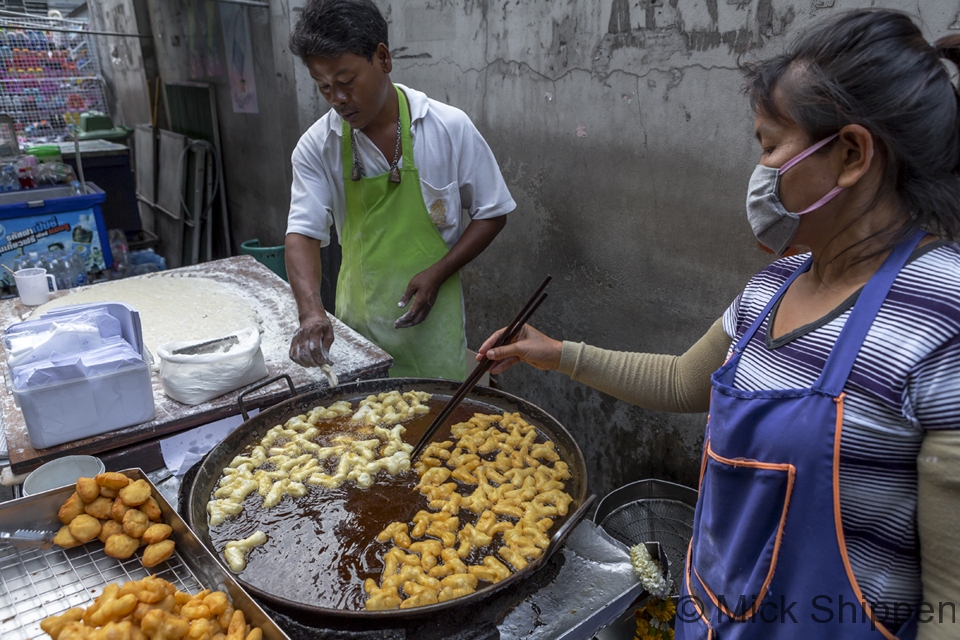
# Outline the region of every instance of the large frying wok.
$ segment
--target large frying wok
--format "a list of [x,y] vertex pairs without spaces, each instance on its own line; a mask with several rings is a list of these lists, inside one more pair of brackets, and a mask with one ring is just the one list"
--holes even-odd
[[[568,464],[571,477],[567,482],[567,491],[573,498],[566,521],[553,533],[550,544],[544,554],[524,568],[498,583],[485,586],[472,594],[441,603],[403,610],[372,611],[336,609],[293,600],[267,591],[244,580],[242,573],[235,578],[249,591],[282,609],[300,613],[371,622],[432,616],[443,610],[472,604],[529,577],[562,545],[567,535],[585,514],[595,496],[588,496],[585,462],[581,450],[571,435],[557,420],[535,405],[499,390],[476,386],[465,398],[511,412],[519,411],[524,418],[555,444],[562,459]],[[204,459],[189,491],[188,522],[199,538],[214,554],[220,557],[212,542],[207,519],[206,505],[221,475],[222,469],[249,445],[260,440],[270,428],[320,405],[326,406],[341,400],[352,400],[392,390],[406,391],[417,390],[441,396],[451,397],[459,386],[457,382],[433,379],[394,378],[363,381],[313,391],[297,396],[289,379],[292,397],[248,419],[235,431],[215,447]],[[285,558],[271,558],[279,563],[295,563],[303,561],[294,548]],[[242,395],[240,400],[243,416],[247,418]]]

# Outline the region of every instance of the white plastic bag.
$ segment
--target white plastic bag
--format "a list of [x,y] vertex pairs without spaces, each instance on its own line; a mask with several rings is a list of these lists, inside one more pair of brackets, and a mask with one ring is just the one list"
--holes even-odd
[[237,343],[228,345],[215,353],[192,354],[175,352],[211,341],[171,342],[158,346],[157,350],[160,361],[160,376],[165,395],[188,405],[197,405],[266,377],[268,373],[260,346],[261,342],[259,331],[254,327],[249,327],[223,338],[237,337]]

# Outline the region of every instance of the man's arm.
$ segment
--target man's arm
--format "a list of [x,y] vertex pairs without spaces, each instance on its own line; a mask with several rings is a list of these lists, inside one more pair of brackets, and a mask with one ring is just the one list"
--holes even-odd
[[321,270],[320,241],[297,233],[287,233],[285,240],[285,262],[289,281],[297,304],[300,327],[292,340],[289,355],[293,361],[305,367],[316,367],[326,364],[330,364],[329,351],[334,339],[333,329],[321,302],[320,294]]
[[432,266],[413,277],[398,304],[403,309],[413,298],[413,303],[409,311],[399,318],[395,324],[396,328],[412,327],[425,320],[435,302],[439,288],[448,278],[483,252],[506,225],[506,214],[492,218],[472,220],[460,238],[443,258]]

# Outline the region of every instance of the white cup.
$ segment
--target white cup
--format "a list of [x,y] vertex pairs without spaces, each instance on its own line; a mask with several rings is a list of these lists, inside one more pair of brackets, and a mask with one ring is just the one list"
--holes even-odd
[[23,305],[33,306],[40,305],[49,301],[51,292],[48,283],[52,285],[53,291],[57,291],[56,279],[52,274],[48,274],[44,268],[28,268],[15,271],[15,282]]

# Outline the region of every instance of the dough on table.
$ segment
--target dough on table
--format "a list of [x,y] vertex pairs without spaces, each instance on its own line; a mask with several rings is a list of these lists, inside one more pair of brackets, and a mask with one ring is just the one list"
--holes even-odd
[[38,316],[55,308],[68,305],[115,301],[127,303],[140,313],[144,342],[151,354],[156,354],[158,346],[167,342],[211,340],[225,336],[249,326],[259,326],[257,313],[249,304],[226,285],[213,279],[166,274],[157,274],[148,276],[106,282],[75,290],[36,308],[33,315]]

